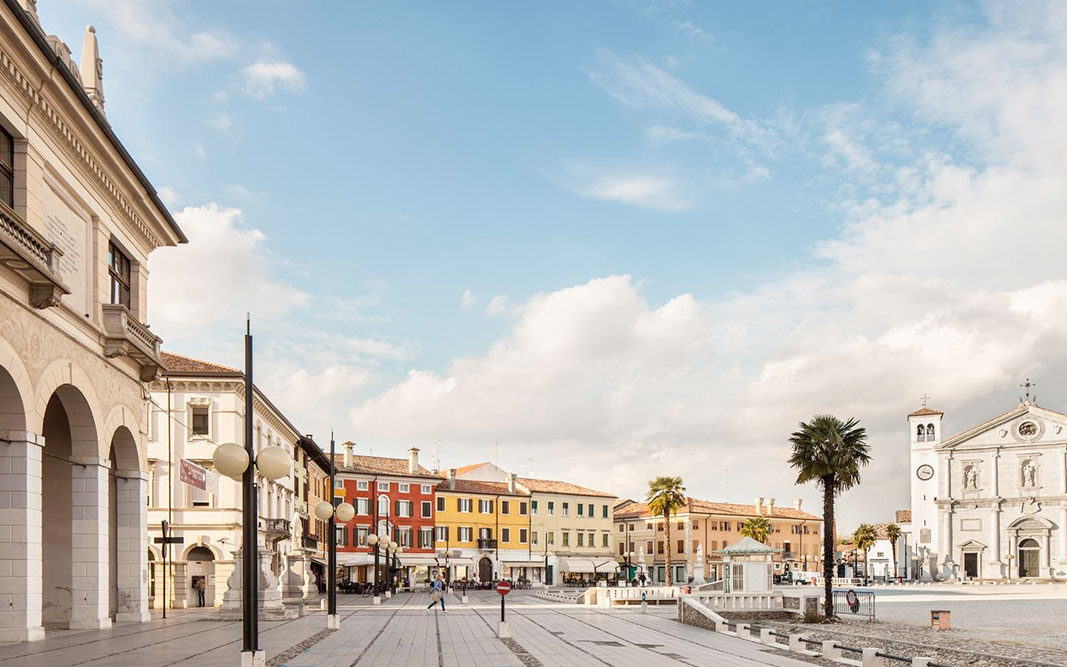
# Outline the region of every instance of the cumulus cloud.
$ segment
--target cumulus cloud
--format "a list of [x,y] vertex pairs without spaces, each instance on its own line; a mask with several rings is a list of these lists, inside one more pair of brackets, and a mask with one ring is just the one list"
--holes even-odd
[[243,87],[246,93],[258,99],[264,99],[279,91],[298,92],[303,90],[305,77],[304,72],[292,64],[284,61],[259,61],[242,69]]
[[470,309],[477,303],[477,299],[470,289],[466,289],[461,296],[460,301],[461,308]]
[[[942,31],[928,43],[896,42],[871,60],[886,84],[883,97],[860,111],[882,127],[839,124],[837,135],[822,128],[813,141],[825,150],[824,165],[848,186],[831,210],[847,220],[841,232],[816,244],[803,267],[744,292],[703,301],[685,293],[653,304],[629,276],[612,275],[537,295],[519,305],[510,331],[482,354],[455,359],[443,371],[417,370],[352,410],[352,420],[368,437],[387,442],[444,440],[456,465],[485,458],[493,442],[501,443],[501,463],[516,470],[536,456],[538,472],[636,497],[655,474],[682,474],[694,495],[739,501],[757,496],[804,497],[817,512],[815,487],[796,488],[786,462],[789,435],[798,421],[822,412],[859,417],[869,429],[874,458],[861,486],[842,500],[841,527],[892,518],[892,510],[908,506],[908,436],[904,417],[926,392],[946,415],[946,429],[958,432],[1016,404],[1017,385],[1026,376],[1046,377],[1043,403],[1067,410],[1067,394],[1053,381],[1067,370],[1067,268],[1061,254],[1067,242],[1067,126],[1060,120],[1067,98],[1067,8],[1051,3],[1030,14],[992,8],[987,27]],[[654,106],[729,127],[742,120],[734,113],[644,62],[609,61],[597,83],[631,106]],[[887,100],[916,123],[907,143],[884,141],[900,127],[876,108]]]

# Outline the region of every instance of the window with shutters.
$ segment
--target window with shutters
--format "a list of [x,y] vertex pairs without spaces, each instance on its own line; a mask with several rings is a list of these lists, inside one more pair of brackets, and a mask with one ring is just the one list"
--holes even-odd
[[609,547],[609,534],[606,532],[602,534],[602,547],[606,548]]
[[569,546],[569,532],[563,532],[562,535],[562,546]]
[[510,501],[504,500],[500,500],[500,514],[505,515],[510,514]]
[[501,528],[501,541],[505,543],[510,542],[510,528]]
[[446,504],[446,498],[442,496],[436,497],[437,511],[442,512],[446,511],[445,502]]
[[356,498],[356,508],[357,514],[362,515],[370,515],[370,506],[369,508],[370,498]]
[[348,528],[344,525],[335,525],[335,544],[342,547],[347,546],[347,540]]
[[0,200],[9,207],[13,207],[14,177],[14,138],[7,132],[0,127]]
[[109,246],[108,252],[110,285],[110,303],[124,305],[127,309],[131,309],[131,280],[132,272],[130,259],[113,241]]
[[419,530],[419,548],[428,549],[433,547],[433,529],[430,527],[421,527]]
[[523,501],[519,501],[519,516],[526,516],[528,512],[528,507],[527,502]]
[[449,526],[436,526],[436,542],[448,542],[449,538]]
[[584,545],[584,534],[578,531],[577,536],[577,546],[579,547],[583,547]]
[[457,510],[462,513],[472,513],[472,499],[468,498],[457,498]]
[[[577,515],[578,517],[582,517],[584,516],[583,511],[583,506],[581,503],[577,504]],[[566,504],[564,506],[566,509]]]
[[527,529],[519,529],[519,543],[522,544],[527,543]]
[[421,518],[431,518],[432,514],[432,503],[429,501],[421,501]]
[[458,541],[463,542],[472,542],[472,527],[458,527]]

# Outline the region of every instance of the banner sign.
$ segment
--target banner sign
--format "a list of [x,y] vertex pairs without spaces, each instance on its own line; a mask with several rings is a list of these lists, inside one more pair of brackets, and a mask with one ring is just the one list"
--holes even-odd
[[208,473],[206,469],[186,459],[180,458],[180,481],[203,491],[208,491]]

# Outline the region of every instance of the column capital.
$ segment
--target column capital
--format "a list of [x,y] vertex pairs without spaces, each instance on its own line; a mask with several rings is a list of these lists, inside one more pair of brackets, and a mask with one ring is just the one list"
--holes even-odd
[[41,447],[45,447],[45,438],[41,435],[28,431],[0,431],[0,442],[11,443],[23,443],[35,445]]
[[72,464],[87,467],[92,467],[94,466],[111,469],[111,464],[109,460],[98,457],[90,456],[80,456],[76,457],[72,456],[70,460]]

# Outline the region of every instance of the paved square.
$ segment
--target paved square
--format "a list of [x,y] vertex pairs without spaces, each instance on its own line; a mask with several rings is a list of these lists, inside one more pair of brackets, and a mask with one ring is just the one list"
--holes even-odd
[[[508,619],[512,624],[513,640],[505,641],[494,636],[499,614],[499,596],[494,592],[470,592],[468,605],[462,605],[457,595],[447,595],[448,612],[426,612],[426,594],[400,594],[377,608],[358,596],[340,596],[341,630],[326,633],[324,612],[316,611],[296,620],[261,623],[261,645],[273,667],[333,667],[378,666],[472,667],[601,665],[611,667],[652,667],[660,665],[769,665],[783,667],[808,664],[758,644],[683,625],[674,621],[675,608],[652,609],[644,614],[634,609],[609,611],[543,601],[526,592],[513,592],[508,598]],[[210,667],[239,665],[241,623],[205,620],[206,614],[189,609],[169,619],[115,627],[109,630],[58,634],[36,643],[10,644],[0,647],[0,662],[7,667],[77,667],[83,665],[115,667]]]

